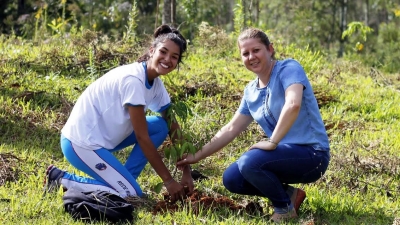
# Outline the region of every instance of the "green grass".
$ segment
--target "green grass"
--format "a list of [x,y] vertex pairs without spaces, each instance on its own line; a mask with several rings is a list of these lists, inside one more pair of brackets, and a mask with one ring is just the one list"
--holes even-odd
[[[142,49],[134,48],[124,43],[110,43],[85,32],[71,35],[70,40],[51,40],[46,44],[35,44],[23,40],[0,38],[0,148],[0,154],[11,153],[19,158],[10,171],[16,175],[0,187],[0,224],[80,224],[63,211],[62,191],[42,197],[42,190],[45,168],[52,163],[63,169],[83,175],[64,160],[59,144],[60,130],[67,119],[74,102],[87,85],[110,68],[125,63],[134,61]],[[319,54],[290,46],[281,46],[277,40],[275,47],[278,51],[278,57],[293,57],[302,63],[308,74],[321,107],[321,112],[329,133],[332,159],[329,169],[323,178],[314,184],[298,185],[306,190],[308,197],[302,206],[299,220],[289,222],[293,224],[352,224],[392,224],[395,217],[400,217],[400,110],[400,74],[383,74],[364,67],[358,62],[341,61],[329,62]],[[244,87],[254,76],[243,67],[234,42],[227,38],[223,44],[216,46],[191,45],[188,54],[179,70],[162,78],[175,101],[183,101],[191,107],[193,115],[183,126],[185,130],[192,133],[194,144],[200,146],[209,140],[232,117],[238,106]],[[262,215],[250,215],[233,212],[223,208],[212,210],[201,210],[199,214],[194,214],[190,208],[184,207],[176,212],[153,215],[150,207],[137,207],[134,213],[134,224],[266,224],[272,211],[266,199],[232,194],[223,188],[221,178],[223,170],[236,159],[253,143],[261,139],[263,132],[253,123],[248,129],[223,150],[193,166],[210,179],[195,184],[196,188],[210,194],[217,193],[228,197],[240,204],[255,200],[265,208]],[[162,194],[154,193],[153,188],[161,180],[148,164],[138,180],[144,190],[150,193],[153,201],[162,199]],[[130,150],[115,153],[121,160],[125,159]],[[6,167],[10,162],[0,161],[1,169]],[[199,43],[211,43],[201,39]]]

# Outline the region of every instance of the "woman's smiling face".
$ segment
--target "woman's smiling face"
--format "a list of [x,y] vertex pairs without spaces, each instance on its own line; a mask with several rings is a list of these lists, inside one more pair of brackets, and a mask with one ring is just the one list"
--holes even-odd
[[178,45],[172,41],[167,39],[163,42],[161,42],[154,48],[150,48],[150,58],[148,66],[147,64],[149,75],[153,76],[164,75],[169,73],[174,70],[177,66],[179,60],[180,54],[180,49]]
[[258,38],[250,38],[239,41],[239,47],[242,60],[246,68],[251,71],[259,75],[266,73],[268,73],[272,58],[272,52],[267,49],[267,46],[261,42]]

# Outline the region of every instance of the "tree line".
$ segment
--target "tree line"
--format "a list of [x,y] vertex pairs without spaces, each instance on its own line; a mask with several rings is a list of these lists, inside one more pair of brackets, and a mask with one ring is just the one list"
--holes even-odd
[[118,0],[3,0],[0,3],[0,33],[7,35],[13,34],[29,39],[35,37],[38,33],[42,35],[46,33],[53,35],[61,30],[66,32],[74,26],[97,31],[118,39],[125,32],[132,15],[133,6],[135,11],[135,32],[139,34],[146,33],[151,34],[155,27],[162,23],[172,24],[179,28],[189,39],[193,39],[201,22],[206,22],[212,26],[216,26],[229,32],[237,31],[249,26],[259,27],[281,37],[288,43],[292,43],[340,57],[351,57],[362,60],[369,65],[376,67],[380,67],[389,72],[395,72],[400,70],[400,45],[400,0],[272,0],[268,1],[255,0]]

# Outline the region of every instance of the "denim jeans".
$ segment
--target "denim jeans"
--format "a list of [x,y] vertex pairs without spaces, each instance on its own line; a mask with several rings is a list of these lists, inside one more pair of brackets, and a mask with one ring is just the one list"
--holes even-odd
[[319,151],[308,145],[284,144],[279,144],[275,150],[269,151],[258,149],[253,149],[246,152],[235,162],[226,169],[223,175],[223,184],[228,190],[234,193],[246,195],[254,195],[268,198],[275,207],[282,208],[290,205],[290,197],[286,192],[288,184],[303,183],[311,183],[317,181],[325,172],[328,166],[330,158],[330,151]]

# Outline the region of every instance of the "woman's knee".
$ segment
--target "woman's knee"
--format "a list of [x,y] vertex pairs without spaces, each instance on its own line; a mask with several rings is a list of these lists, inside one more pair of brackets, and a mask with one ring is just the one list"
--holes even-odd
[[72,144],[68,139],[63,136],[61,138],[61,148],[64,156],[70,163],[75,160],[76,160],[76,155],[72,146]]
[[163,118],[159,116],[148,116],[147,115],[146,120],[149,126],[148,129],[149,129],[149,133],[160,133],[164,136],[166,137],[168,134],[169,130],[168,125],[164,118]]
[[263,151],[261,150],[256,149],[254,150],[248,151],[241,156],[238,160],[237,162],[238,166],[238,169],[243,176],[245,177],[249,175],[250,174],[254,173],[255,170],[259,167],[259,163],[258,161],[259,157],[257,151]]
[[223,185],[224,185],[226,189],[231,190],[234,183],[234,177],[226,173],[226,170],[223,174],[222,179]]
[[242,183],[239,181],[242,176],[239,171],[238,168],[236,161],[235,163],[231,164],[224,172],[222,178],[223,184],[227,190],[228,190],[233,193],[238,193],[238,185]]

